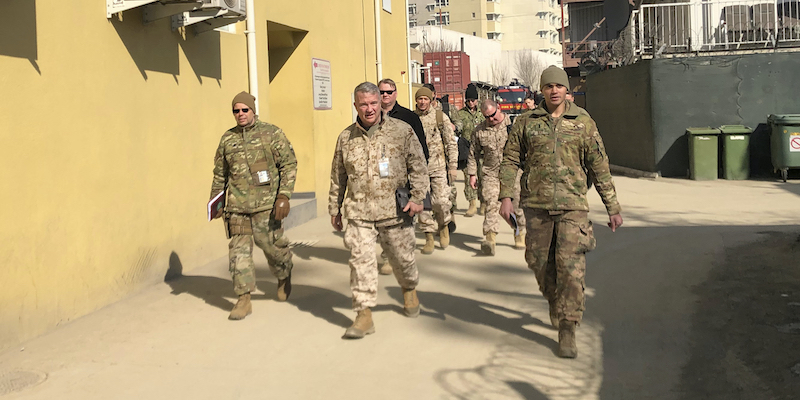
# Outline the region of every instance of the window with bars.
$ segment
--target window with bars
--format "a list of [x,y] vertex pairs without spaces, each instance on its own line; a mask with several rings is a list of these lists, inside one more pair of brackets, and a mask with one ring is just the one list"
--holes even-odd
[[449,0],[435,0],[435,6],[438,7],[444,7],[449,6]]
[[417,13],[417,5],[415,4],[409,4],[408,9],[409,16],[410,15],[416,15]]
[[418,26],[417,25],[417,20],[415,19],[410,19],[409,22],[409,28]]

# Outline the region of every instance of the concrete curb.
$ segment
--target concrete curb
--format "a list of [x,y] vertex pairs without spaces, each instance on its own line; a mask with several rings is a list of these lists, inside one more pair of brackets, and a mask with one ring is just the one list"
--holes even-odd
[[612,175],[618,175],[630,177],[635,178],[641,178],[656,179],[660,177],[660,174],[657,172],[652,172],[644,171],[611,164],[610,169]]

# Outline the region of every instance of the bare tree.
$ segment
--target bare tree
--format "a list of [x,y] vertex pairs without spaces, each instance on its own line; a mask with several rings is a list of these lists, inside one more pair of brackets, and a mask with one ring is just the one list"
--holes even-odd
[[437,40],[429,41],[425,40],[425,41],[421,47],[421,52],[426,53],[447,52],[458,51],[460,50],[458,45],[452,42],[441,40]]
[[495,60],[491,67],[492,77],[494,84],[500,86],[509,84],[511,78],[511,74],[507,64],[499,60]]
[[525,85],[532,88],[537,88],[541,74],[546,67],[545,62],[533,51],[529,49],[516,51],[515,62],[516,74],[522,82]]

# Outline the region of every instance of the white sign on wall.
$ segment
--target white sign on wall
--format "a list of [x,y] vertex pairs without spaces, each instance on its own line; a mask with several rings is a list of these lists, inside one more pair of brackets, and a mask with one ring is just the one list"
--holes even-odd
[[312,70],[314,109],[321,110],[328,110],[332,108],[332,87],[331,66],[329,61],[320,59],[312,58]]

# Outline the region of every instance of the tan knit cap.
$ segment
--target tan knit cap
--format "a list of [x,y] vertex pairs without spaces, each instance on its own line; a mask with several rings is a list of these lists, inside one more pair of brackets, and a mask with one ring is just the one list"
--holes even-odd
[[247,105],[255,113],[255,97],[248,93],[244,91],[242,91],[233,98],[232,105],[233,109],[237,103],[241,103]]
[[563,69],[556,66],[550,66],[542,72],[540,82],[540,89],[549,84],[553,83],[560,84],[564,86],[570,91],[570,86],[568,77],[566,73]]
[[418,89],[416,93],[415,94],[415,100],[423,96],[427,97],[432,100],[434,99],[433,93],[430,89],[423,87],[419,89]]

